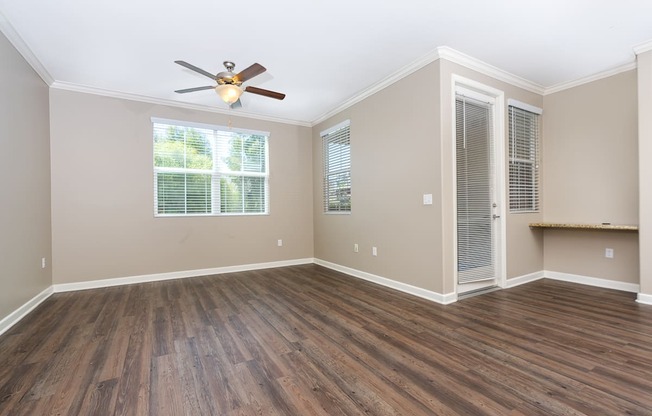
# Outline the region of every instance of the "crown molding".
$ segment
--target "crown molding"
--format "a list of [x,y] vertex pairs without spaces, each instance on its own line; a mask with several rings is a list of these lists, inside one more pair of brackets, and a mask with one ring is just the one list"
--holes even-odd
[[535,93],[543,95],[545,90],[543,86],[537,84],[498,68],[446,46],[442,46],[437,48],[424,56],[401,68],[387,77],[352,97],[337,107],[331,110],[314,120],[311,124],[314,126],[318,124],[404,78],[431,63],[439,59],[445,59],[483,74]]
[[10,23],[0,10],[0,30],[14,47],[23,57],[45,83],[50,86],[54,83],[54,79],[39,60],[26,43]]
[[216,113],[232,116],[242,117],[259,120],[301,126],[308,127],[312,127],[311,123],[302,121],[274,117],[240,111],[226,110],[210,106],[188,103],[165,99],[161,99],[147,96],[105,89],[77,84],[59,81],[56,81],[51,84],[51,88],[56,89],[97,95],[114,98],[141,102],[153,104]]
[[439,59],[438,51],[434,50],[407,65],[402,67],[398,70],[376,83],[358,93],[335,108],[323,114],[313,121],[310,125],[314,126],[322,122],[348,108],[395,83],[431,63]]
[[595,81],[622,73],[631,70],[636,69],[637,65],[635,61],[618,67],[572,81],[559,84],[549,87],[545,89],[544,95],[548,95]]
[[485,75],[537,94],[543,95],[545,90],[543,86],[484,62],[446,46],[437,47],[437,53],[439,57]]
[[648,40],[648,41],[635,45],[633,48],[634,53],[637,55],[641,54],[645,52],[652,51],[652,40]]

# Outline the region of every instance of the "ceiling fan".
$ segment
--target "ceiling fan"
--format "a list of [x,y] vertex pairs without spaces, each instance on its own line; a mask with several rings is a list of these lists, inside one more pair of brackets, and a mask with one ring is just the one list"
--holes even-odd
[[246,92],[256,94],[280,100],[285,99],[285,94],[256,87],[248,86],[243,89],[241,85],[252,78],[261,74],[267,70],[261,64],[255,63],[235,75],[233,71],[236,65],[232,62],[228,61],[223,62],[226,70],[215,75],[184,61],[178,60],[174,62],[180,65],[214,80],[218,84],[215,86],[204,86],[185,89],[174,91],[180,94],[205,90],[214,89],[221,99],[232,108],[238,108],[242,106],[240,99],[241,93]]

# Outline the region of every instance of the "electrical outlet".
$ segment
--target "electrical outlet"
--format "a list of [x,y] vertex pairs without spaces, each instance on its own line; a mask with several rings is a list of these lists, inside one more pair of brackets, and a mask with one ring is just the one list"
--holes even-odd
[[42,269],[46,268],[46,258],[42,258],[41,261],[41,267]]
[[606,248],[605,251],[605,258],[614,258],[614,250],[611,248]]
[[356,242],[354,245],[353,251],[354,250],[355,253],[358,253],[359,251],[359,246]]
[[372,247],[372,254],[373,256],[377,256],[378,255],[377,252],[377,247]]
[[277,246],[279,247],[283,246],[283,241],[282,239],[278,239],[277,242]]

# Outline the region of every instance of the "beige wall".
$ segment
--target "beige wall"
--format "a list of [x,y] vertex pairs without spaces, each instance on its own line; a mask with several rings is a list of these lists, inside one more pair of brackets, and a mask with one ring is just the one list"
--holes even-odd
[[[440,237],[441,233],[439,196],[441,192],[439,178],[439,64],[435,62],[321,123],[313,128],[313,154],[315,241],[315,257],[321,259],[440,293],[442,280],[438,277],[441,260]],[[350,215],[327,215],[322,212],[322,153],[320,132],[346,119],[351,119],[352,190],[352,211]],[[422,205],[422,196],[427,193],[433,194],[434,205]],[[372,257],[372,246],[378,247],[378,257]],[[354,242],[359,244],[360,253],[353,253]]]
[[[0,220],[0,320],[51,285],[51,269],[49,265],[51,257],[50,210],[50,180],[48,87],[13,47],[4,36],[0,33],[0,124],[2,131],[0,138],[0,177],[4,178],[1,196],[2,213]],[[45,258],[48,264],[45,269],[41,269],[41,258]]]
[[[53,279],[55,284],[286,260],[311,258],[313,253],[311,144],[309,128],[118,99],[53,89],[51,95]],[[234,128],[269,131],[270,175],[270,214],[261,216],[153,218],[152,140],[151,117],[157,117],[227,126],[230,120]],[[277,239],[283,239],[284,247],[277,247]]]
[[[636,70],[620,74],[545,96],[544,139],[543,147],[544,179],[544,218],[546,222],[638,224],[637,85]],[[634,233],[602,233],[581,231],[565,232],[546,230],[544,234],[545,270],[583,275],[627,282],[638,282],[638,235]],[[609,260],[604,257],[605,248],[614,248],[614,259]]]
[[[506,98],[513,98],[541,107],[542,97],[440,59],[313,128],[314,179],[315,257],[324,260],[443,294],[454,292],[453,217],[454,213],[452,163],[453,148],[451,76],[457,74],[505,91]],[[327,215],[322,213],[321,131],[346,119],[351,119],[353,209],[351,215]],[[527,222],[541,220],[541,214],[525,215],[507,215],[507,277],[514,277],[543,270],[542,237],[527,227]],[[426,193],[433,193],[433,205],[423,206],[421,196]],[[378,246],[378,258],[371,255],[371,246]],[[353,243],[360,243],[360,253],[353,253]]]
[[[638,235],[634,232],[595,231],[561,230],[545,230],[544,244],[545,256],[545,270],[604,279],[614,281],[637,284],[639,283],[639,268]],[[605,248],[612,248],[615,256],[611,259],[605,258]]]
[[648,51],[637,56],[638,66],[638,130],[639,138],[638,142],[639,160],[640,224],[639,240],[640,264],[640,292],[647,297],[647,303],[652,302],[652,256],[649,255],[652,251],[652,51]]

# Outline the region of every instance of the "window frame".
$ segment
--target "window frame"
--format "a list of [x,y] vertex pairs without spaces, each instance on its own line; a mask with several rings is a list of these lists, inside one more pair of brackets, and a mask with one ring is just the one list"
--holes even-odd
[[[350,120],[345,120],[321,132],[320,135],[322,142],[322,205],[324,214],[344,215],[351,214],[352,210],[352,190],[351,159],[351,143]],[[348,208],[336,209],[332,209],[329,202],[331,196],[346,188],[331,188],[329,184],[329,177],[343,174],[348,176]],[[346,139],[345,143],[349,148],[344,155],[341,151],[335,158],[331,155],[328,149],[328,145],[344,137]],[[343,164],[343,166],[333,167],[330,162],[332,158]]]
[[[540,163],[540,130],[541,126],[540,117],[543,113],[540,108],[514,100],[509,99],[508,104],[508,197],[509,213],[519,214],[539,213],[541,209]],[[521,125],[516,128],[517,116],[522,119],[528,118],[528,125],[533,123],[534,127]],[[528,157],[518,157],[517,148],[527,149]],[[520,172],[527,172],[525,183]]]
[[[153,198],[153,209],[155,218],[175,217],[213,217],[236,216],[252,216],[269,215],[269,132],[244,129],[238,129],[224,126],[152,117],[152,136]],[[211,169],[200,169],[156,166],[155,133],[157,129],[156,125],[168,126],[187,129],[211,130],[213,135],[210,139],[213,164]],[[202,174],[211,176],[211,212],[187,212],[188,194],[184,189],[184,213],[159,213],[158,176],[161,173]],[[252,136],[263,136],[265,172],[231,171],[220,167],[219,158],[218,141],[224,138],[224,133],[231,134],[233,133]],[[263,193],[263,212],[245,212],[243,207],[243,212],[222,212],[221,189],[222,179],[226,177],[257,177],[264,178]],[[246,201],[243,196],[243,206]]]

